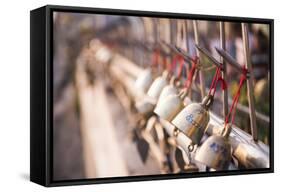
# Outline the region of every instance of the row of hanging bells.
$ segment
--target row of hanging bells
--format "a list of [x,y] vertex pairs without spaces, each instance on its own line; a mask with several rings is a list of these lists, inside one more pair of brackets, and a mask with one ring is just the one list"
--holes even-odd
[[[213,94],[208,94],[202,101],[201,103],[191,103],[189,98],[187,96],[188,90],[185,86],[180,92],[176,86],[178,79],[166,70],[153,81],[152,71],[150,69],[146,69],[140,74],[135,83],[136,88],[141,94],[143,98],[141,101],[142,105],[146,104],[146,109],[139,110],[141,105],[136,104],[138,110],[143,113],[146,114],[153,112],[161,118],[172,123],[175,127],[186,135],[192,141],[192,145],[199,145],[210,119],[209,110],[213,102],[214,98]],[[231,159],[231,147],[229,143],[228,137],[231,131],[231,124],[226,123],[222,132],[221,135],[214,135],[209,137],[199,148],[196,152],[195,160],[202,163],[211,168],[218,170],[222,170],[227,168]],[[183,102],[187,100],[189,102]]]

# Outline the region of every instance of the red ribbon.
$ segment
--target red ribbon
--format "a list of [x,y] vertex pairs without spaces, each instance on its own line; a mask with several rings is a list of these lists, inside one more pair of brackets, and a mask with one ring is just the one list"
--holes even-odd
[[167,61],[167,57],[164,57],[163,62],[164,67],[170,72],[171,72],[170,65]]
[[185,83],[185,87],[189,89],[190,85],[191,86],[193,79],[193,77],[195,73],[197,66],[199,57],[198,59],[197,55],[192,61],[192,66],[188,74],[187,81]]
[[157,67],[159,64],[160,52],[158,49],[154,51],[152,57],[152,66],[153,66]]
[[177,76],[177,78],[180,78],[181,76],[184,64],[184,60],[182,56],[178,55],[177,58],[178,63],[179,61],[179,68]]
[[177,59],[178,61],[177,56],[174,56],[172,60],[171,66],[170,64],[169,67],[169,71],[172,73],[174,70],[177,63]]
[[235,118],[236,112],[236,107],[238,103],[241,92],[241,90],[244,84],[247,79],[247,75],[248,71],[245,66],[243,66],[243,70],[242,75],[241,75],[238,89],[235,95],[234,94],[234,98],[229,112],[225,119],[225,126],[228,122],[229,124],[229,119],[232,114],[231,120],[231,124],[233,123]]
[[177,78],[181,78],[179,77],[181,76],[184,64],[184,60],[182,56],[180,55],[175,55],[172,60],[171,66],[170,64],[168,70],[171,74],[175,69],[178,62],[179,64],[179,69],[177,74]]
[[225,80],[223,79],[221,75],[222,67],[220,66],[221,67],[217,67],[216,70],[215,74],[212,81],[209,92],[208,94],[211,95],[215,96],[213,95],[215,94],[217,87],[217,85],[220,81],[221,83],[221,87],[223,90],[227,89],[227,84]]

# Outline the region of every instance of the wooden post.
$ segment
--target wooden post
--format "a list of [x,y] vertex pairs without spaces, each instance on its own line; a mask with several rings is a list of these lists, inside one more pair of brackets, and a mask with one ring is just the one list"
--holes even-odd
[[[220,22],[219,24],[220,32],[220,46],[224,51],[226,47],[225,34],[225,27],[224,22]],[[223,89],[222,101],[223,99],[223,114],[224,118],[226,118],[228,114],[228,93],[226,88],[224,91]],[[227,68],[226,63],[223,57],[220,56],[220,61],[224,67],[223,66],[222,73],[222,78],[226,80],[227,82],[227,74],[226,76]]]
[[242,23],[242,29],[243,45],[244,49],[245,63],[247,68],[249,72],[249,76],[247,80],[247,94],[249,103],[250,113],[251,132],[252,134],[253,140],[256,141],[258,140],[258,136],[256,122],[256,118],[254,98],[253,91],[254,93],[253,80],[252,65],[250,57],[249,43],[248,34],[248,24],[244,23]]
[[[205,81],[204,72],[205,71],[201,70],[199,72],[200,85],[201,97],[202,100],[204,98],[206,94],[205,87]],[[194,33],[195,42],[198,46],[199,42],[199,36],[198,32],[197,21],[195,20],[193,20],[193,23]],[[200,55],[200,53],[198,49],[196,49],[196,54],[199,59],[199,65],[201,64]]]

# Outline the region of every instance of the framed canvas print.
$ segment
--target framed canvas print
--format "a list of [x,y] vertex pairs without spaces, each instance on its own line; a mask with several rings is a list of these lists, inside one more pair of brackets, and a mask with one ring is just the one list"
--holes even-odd
[[30,177],[31,181],[46,186],[52,186],[169,179],[264,173],[273,173],[273,101],[273,20],[269,19],[172,13],[57,6],[47,5],[30,12],[31,78]]

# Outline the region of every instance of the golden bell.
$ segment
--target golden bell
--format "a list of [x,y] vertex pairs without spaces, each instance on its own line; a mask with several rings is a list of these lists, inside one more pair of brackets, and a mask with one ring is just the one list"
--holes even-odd
[[183,100],[186,95],[186,91],[182,91],[180,94],[176,94],[170,95],[159,102],[157,104],[155,110],[154,108],[154,113],[155,113],[160,117],[165,120],[170,121],[184,108]]
[[190,138],[194,144],[199,144],[202,138],[208,123],[210,119],[209,112],[208,110],[213,100],[213,96],[208,95],[203,99],[202,103],[193,103],[187,106],[179,112],[173,120],[172,119],[172,124],[173,124]]
[[168,83],[167,81],[168,73],[167,71],[164,71],[162,76],[158,77],[154,80],[147,93],[148,96],[156,100],[157,101],[161,93],[161,92],[163,89]]
[[231,125],[227,124],[222,135],[214,135],[209,137],[202,145],[198,150],[195,156],[195,160],[206,165],[207,166],[213,168],[217,170],[223,170],[227,169],[231,160],[231,146],[228,139],[229,134],[231,130]]
[[149,88],[152,83],[153,79],[152,77],[152,73],[150,69],[145,69],[138,77],[135,82],[135,86],[138,93],[139,91],[139,95],[141,95],[147,92]]

